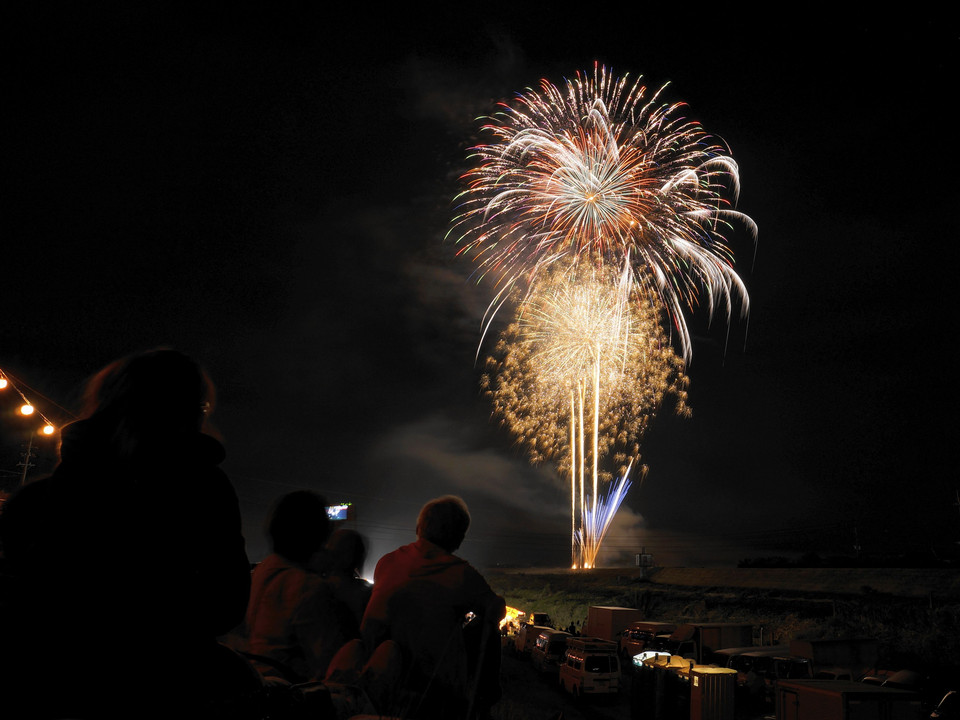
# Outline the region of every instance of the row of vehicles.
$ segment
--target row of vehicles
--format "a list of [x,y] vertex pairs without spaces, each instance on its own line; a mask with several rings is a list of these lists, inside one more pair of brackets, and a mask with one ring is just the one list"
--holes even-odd
[[[884,718],[917,718],[921,706],[914,672],[876,673],[879,647],[876,639],[798,640],[775,646],[754,646],[752,625],[735,623],[698,623],[680,624],[634,620],[611,620],[621,608],[591,608],[601,619],[584,625],[584,638],[544,625],[522,624],[512,642],[517,653],[529,658],[535,670],[553,675],[561,689],[574,696],[620,692],[624,668],[639,673],[663,672],[684,685],[705,687],[708,673],[727,673],[739,708],[759,711],[758,717],[781,717],[785,720],[848,718],[846,707],[876,707]],[[949,693],[929,718],[954,718],[956,693]],[[637,677],[632,684],[635,692],[642,689]]]
[[578,636],[546,626],[521,625],[514,639],[514,649],[518,655],[528,656],[534,668],[542,674],[555,675],[559,686],[574,697],[590,694],[618,693],[621,687],[621,668],[617,644],[600,638]]
[[[878,718],[885,720],[918,720],[925,701],[921,674],[908,670],[890,672],[878,671],[879,645],[875,639],[862,638],[801,640],[774,646],[709,647],[710,626],[701,629],[699,647],[690,647],[681,655],[676,654],[679,629],[668,637],[664,634],[649,636],[643,649],[633,655],[631,664],[639,672],[662,671],[683,684],[693,686],[692,676],[711,671],[735,673],[733,699],[739,716],[773,718],[780,720],[864,720]],[[926,702],[940,702],[925,717],[942,720],[958,717],[956,693],[949,691],[941,698],[927,697]],[[640,622],[623,631],[620,647],[631,652],[637,639],[635,631],[650,631]],[[710,699],[717,701],[722,693]]]
[[549,627],[546,618],[534,617],[545,624],[528,623],[521,625],[513,640],[513,648],[518,655],[530,658],[533,667],[542,673],[556,673],[558,684],[567,692],[576,696],[587,694],[616,693],[621,689],[623,666],[639,663],[650,655],[672,657],[679,661],[689,657],[694,662],[683,662],[685,666],[710,662],[705,659],[713,649],[735,643],[752,642],[752,625],[725,623],[682,625],[663,622],[631,621],[640,612],[634,609],[596,606],[590,608],[583,637]]

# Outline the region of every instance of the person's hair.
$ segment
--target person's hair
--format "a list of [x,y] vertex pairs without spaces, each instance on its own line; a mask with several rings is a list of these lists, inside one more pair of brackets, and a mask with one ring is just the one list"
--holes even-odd
[[214,386],[207,374],[196,361],[181,352],[167,348],[160,348],[114,360],[93,376],[85,386],[83,417],[89,420],[121,455],[131,454],[145,439],[158,440],[200,430],[206,417],[211,411],[214,398]]
[[326,510],[326,501],[324,497],[312,491],[302,490],[292,492],[282,497],[275,505],[268,522],[267,531],[271,539],[274,552],[295,563],[305,565],[318,550],[322,548],[329,536],[331,523]]
[[361,571],[366,558],[367,550],[365,541],[362,535],[356,531],[351,529],[342,528],[334,531],[326,545],[329,554],[328,561],[329,571],[344,574]]
[[84,416],[124,418],[135,429],[145,429],[157,427],[199,428],[206,414],[211,411],[214,397],[214,387],[207,374],[196,361],[181,352],[167,348],[160,348],[119,359],[109,364],[92,377],[86,387],[84,395]]
[[417,536],[433,543],[450,552],[455,551],[463,541],[470,524],[470,515],[466,504],[460,497],[449,495],[434,499],[425,504],[421,510],[417,522]]

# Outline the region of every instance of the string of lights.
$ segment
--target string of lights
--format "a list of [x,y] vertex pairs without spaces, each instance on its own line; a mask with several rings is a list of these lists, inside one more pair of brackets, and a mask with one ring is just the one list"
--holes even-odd
[[53,435],[56,431],[56,427],[44,413],[38,409],[35,403],[31,401],[19,386],[11,375],[5,372],[0,367],[0,393],[11,390],[19,396],[22,402],[18,410],[19,414],[27,418],[38,417],[43,421],[38,433],[45,435]]

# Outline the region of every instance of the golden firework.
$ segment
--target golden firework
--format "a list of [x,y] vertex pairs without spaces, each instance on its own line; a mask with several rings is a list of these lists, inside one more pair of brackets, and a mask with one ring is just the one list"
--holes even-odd
[[535,463],[552,460],[562,474],[569,474],[571,491],[571,543],[574,566],[592,567],[606,526],[598,520],[602,488],[614,477],[626,479],[630,468],[639,459],[641,435],[668,395],[675,399],[677,412],[688,415],[684,361],[676,355],[661,325],[661,312],[653,296],[644,293],[626,274],[599,263],[578,263],[552,269],[518,305],[517,318],[503,334],[487,364],[484,386],[493,403],[495,413],[510,429]]

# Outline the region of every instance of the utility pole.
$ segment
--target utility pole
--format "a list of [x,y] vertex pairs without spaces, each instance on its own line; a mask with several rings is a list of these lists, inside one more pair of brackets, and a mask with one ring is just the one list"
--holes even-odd
[[958,513],[960,513],[960,489],[955,489],[956,499],[955,505],[958,509]]
[[22,461],[18,463],[18,467],[23,467],[22,473],[20,479],[20,487],[24,486],[26,482],[26,478],[30,468],[34,467],[34,463],[32,461],[36,456],[36,451],[33,447],[32,441],[33,437],[32,432],[29,436],[28,444],[25,450],[21,453],[22,457]]

